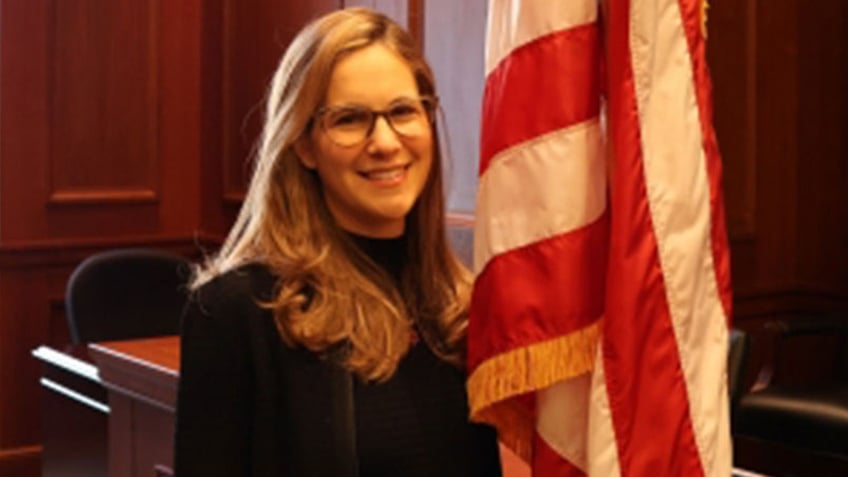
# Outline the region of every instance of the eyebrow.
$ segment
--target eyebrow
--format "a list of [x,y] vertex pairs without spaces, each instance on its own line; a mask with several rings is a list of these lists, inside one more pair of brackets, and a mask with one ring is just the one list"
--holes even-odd
[[[362,103],[352,102],[347,103],[327,104],[320,109],[354,108],[374,109],[369,106]],[[413,101],[421,99],[420,95],[416,96],[400,96],[393,99],[388,103],[387,103],[386,107],[390,107],[400,102],[409,101]]]

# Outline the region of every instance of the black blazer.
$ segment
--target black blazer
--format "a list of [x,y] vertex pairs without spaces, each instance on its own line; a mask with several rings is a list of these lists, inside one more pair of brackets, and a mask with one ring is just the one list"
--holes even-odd
[[[220,276],[201,287],[190,302],[183,320],[181,346],[181,368],[176,416],[175,469],[177,477],[296,476],[358,476],[358,468],[352,375],[342,367],[305,350],[287,347],[280,339],[270,311],[257,305],[257,300],[268,301],[276,280],[262,265],[250,265]],[[500,475],[495,434],[491,432],[470,452],[483,453],[486,461],[494,461],[488,470],[473,475]]]

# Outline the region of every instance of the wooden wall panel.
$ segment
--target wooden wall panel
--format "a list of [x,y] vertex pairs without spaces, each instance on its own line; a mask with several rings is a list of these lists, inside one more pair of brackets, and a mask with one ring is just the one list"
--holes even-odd
[[117,1],[106,0],[25,2],[0,0],[0,187],[0,475],[37,476],[40,444],[38,377],[41,371],[29,353],[38,345],[46,342],[60,347],[69,340],[64,311],[64,285],[72,269],[85,257],[103,249],[131,246],[153,246],[196,257],[200,222],[200,2]]
[[98,0],[77,3],[57,1],[50,2],[52,20],[48,26],[50,68],[49,76],[50,142],[50,203],[156,200],[158,194],[157,167],[158,113],[157,48],[159,29],[156,2]]
[[757,1],[757,90],[760,100],[756,101],[757,181],[757,195],[756,267],[750,281],[738,280],[736,287],[739,294],[782,292],[792,289],[797,262],[797,244],[796,240],[798,187],[795,166],[797,158],[798,60],[796,19],[800,2],[789,0],[777,10]]
[[222,94],[221,100],[223,129],[221,149],[224,153],[224,198],[238,204],[244,194],[251,170],[250,163],[253,147],[260,133],[263,116],[263,100],[274,71],[286,47],[297,32],[310,20],[324,13],[340,7],[341,1],[326,0],[311,2],[282,2],[271,0],[224,0],[222,15]]
[[0,242],[28,237],[40,225],[44,228],[44,204],[48,194],[48,176],[47,161],[50,135],[47,127],[49,91],[48,82],[48,22],[50,9],[48,2],[17,2],[8,0],[0,4],[0,57],[2,64],[0,83],[0,158],[2,169],[0,176],[0,226]]
[[[709,14],[707,59],[712,72],[715,112],[714,123],[723,159],[725,200],[727,209],[727,226],[730,237],[736,241],[752,239],[755,233],[756,193],[756,132],[757,78],[756,58],[757,50],[757,19],[756,2],[752,0],[729,0],[710,7]],[[737,50],[738,54],[725,54],[733,48]]]
[[[0,416],[0,451],[14,455],[23,452],[27,455],[17,455],[18,459],[26,458],[37,463],[40,453],[25,450],[37,448],[41,441],[39,386],[37,377],[41,374],[39,363],[31,357],[30,351],[46,341],[50,299],[63,289],[70,267],[52,269],[46,273],[40,269],[21,269],[5,271],[0,276],[0,316],[3,320],[0,337]],[[0,463],[0,469],[6,464]]]
[[205,0],[202,5],[201,13],[200,86],[201,99],[200,106],[201,123],[200,134],[200,174],[200,198],[201,202],[200,227],[206,233],[216,237],[223,237],[235,217],[236,210],[233,204],[225,207],[224,194],[224,172],[228,167],[223,150],[224,145],[223,116],[224,91],[222,78],[224,70],[223,45],[223,0]]
[[816,8],[805,8],[797,1],[783,2],[779,8],[750,0],[711,3],[708,53],[714,84],[715,124],[724,160],[725,193],[731,242],[736,318],[743,321],[758,316],[799,316],[809,312],[848,310],[848,212],[848,162],[846,112],[848,103],[844,86],[846,48],[846,5],[836,0],[819,3]]
[[202,8],[206,0],[159,1],[159,34],[157,43],[158,95],[154,105],[158,115],[159,132],[157,142],[159,149],[158,157],[159,181],[162,194],[157,208],[158,228],[153,235],[159,237],[185,237],[190,244],[202,233],[200,217],[201,203],[201,177],[198,171],[201,167],[202,101],[201,80]]
[[[39,208],[43,210],[48,190],[48,177],[47,161],[50,135],[46,126],[48,107],[48,65],[47,61],[49,6],[46,2],[6,2],[0,3],[0,119],[0,234],[0,244],[14,237],[26,237],[29,229],[42,218],[33,216]],[[44,281],[40,280],[29,287],[24,277],[0,266],[0,470],[6,475],[33,477],[39,472],[40,444],[40,424],[36,407],[38,366],[28,352],[44,336],[45,317],[34,303],[44,296]]]
[[201,227],[204,236],[220,241],[235,218],[246,190],[252,167],[253,148],[260,133],[266,91],[277,64],[294,34],[311,19],[341,6],[341,0],[325,0],[314,2],[277,2],[270,0],[209,0],[202,3],[202,19],[200,71],[201,111],[200,167]]
[[816,2],[815,8],[801,8],[799,12],[798,49],[799,90],[797,170],[799,187],[798,224],[798,272],[799,288],[814,294],[846,297],[848,286],[848,2],[836,0]]
[[0,149],[4,174],[0,175],[0,246],[52,241],[58,244],[67,239],[119,236],[191,235],[198,228],[199,180],[197,173],[199,149],[199,9],[196,2],[111,2],[103,0],[64,2],[56,0],[48,2],[4,2],[2,57],[4,72],[2,86],[2,143]]

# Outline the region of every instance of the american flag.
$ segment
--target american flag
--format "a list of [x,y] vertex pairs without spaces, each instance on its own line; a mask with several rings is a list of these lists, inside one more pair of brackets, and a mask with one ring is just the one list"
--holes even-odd
[[705,59],[705,2],[699,0],[567,0],[491,0],[489,6],[479,185],[475,225],[475,281],[469,328],[469,397],[473,419],[495,424],[504,443],[529,462],[537,476],[730,476],[731,451],[726,380],[726,357],[731,300],[729,262],[720,180],[721,164],[711,120],[710,84]]

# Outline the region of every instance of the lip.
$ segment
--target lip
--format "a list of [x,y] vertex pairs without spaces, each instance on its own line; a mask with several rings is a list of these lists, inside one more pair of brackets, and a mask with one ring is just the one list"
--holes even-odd
[[358,172],[359,176],[372,184],[383,187],[389,187],[398,185],[404,182],[408,174],[411,163],[406,164],[400,164],[389,167],[382,167],[370,169]]

